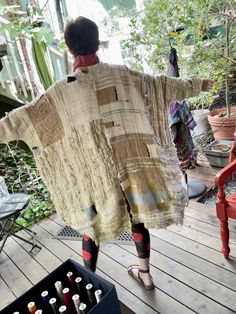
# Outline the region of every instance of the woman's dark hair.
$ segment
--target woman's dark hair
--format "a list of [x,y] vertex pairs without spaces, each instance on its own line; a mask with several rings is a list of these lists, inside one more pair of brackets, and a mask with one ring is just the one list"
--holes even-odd
[[65,29],[64,34],[66,44],[71,52],[74,56],[81,55],[85,55],[94,54],[98,50],[99,44],[99,37],[98,26],[92,21],[86,18],[81,16],[72,21],[68,22]]

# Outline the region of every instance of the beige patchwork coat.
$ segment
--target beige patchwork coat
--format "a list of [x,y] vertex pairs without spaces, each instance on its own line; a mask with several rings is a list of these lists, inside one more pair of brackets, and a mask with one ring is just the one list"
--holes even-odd
[[67,77],[57,82],[34,102],[10,112],[6,117],[0,120],[0,143],[7,143],[14,140],[21,140],[27,143],[34,154],[38,169],[50,192],[57,211],[65,223],[91,236],[97,243],[116,237],[120,231],[130,229],[130,218],[126,208],[129,202],[134,223],[143,222],[147,228],[162,228],[174,223],[182,223],[186,201],[186,192],[183,186],[175,148],[172,142],[169,127],[169,103],[174,100],[181,100],[200,93],[202,85],[202,80],[194,78],[187,80],[159,76],[155,77],[131,71],[126,66],[113,66],[101,63],[85,68],[76,70],[72,77]]

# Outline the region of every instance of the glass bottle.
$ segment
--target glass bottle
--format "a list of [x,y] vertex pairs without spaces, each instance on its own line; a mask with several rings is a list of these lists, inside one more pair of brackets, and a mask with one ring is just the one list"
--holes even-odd
[[73,300],[76,312],[78,314],[80,313],[79,309],[80,303],[80,296],[77,294],[76,294],[72,296],[72,300]]
[[102,297],[102,292],[99,288],[99,290],[96,290],[95,293],[96,302],[99,303],[101,301]]
[[89,300],[90,306],[92,307],[97,303],[94,293],[93,285],[90,283],[86,285],[86,288]]
[[52,298],[49,300],[49,304],[51,305],[52,310],[54,314],[58,314],[59,313],[58,309],[57,302],[56,298]]
[[28,302],[28,307],[29,313],[34,314],[35,314],[35,313],[37,309],[35,303],[36,302],[30,302],[29,304]]

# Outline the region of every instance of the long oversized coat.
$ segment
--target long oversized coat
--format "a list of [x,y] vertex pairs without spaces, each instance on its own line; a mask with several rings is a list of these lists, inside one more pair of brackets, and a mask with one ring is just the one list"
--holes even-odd
[[131,71],[126,66],[112,66],[100,63],[89,67],[76,70],[72,77],[67,77],[57,82],[35,101],[13,111],[0,121],[0,143],[6,143],[17,139],[26,142],[35,155],[35,159],[40,173],[51,194],[56,210],[66,223],[95,239],[97,243],[116,237],[121,230],[130,229],[130,217],[127,211],[127,202],[131,210],[133,223],[143,222],[147,228],[162,228],[174,223],[182,223],[186,201],[186,192],[182,184],[175,148],[172,142],[169,126],[169,105],[171,101],[184,99],[196,95],[201,91],[202,81],[196,78],[185,80],[161,76],[155,77]]

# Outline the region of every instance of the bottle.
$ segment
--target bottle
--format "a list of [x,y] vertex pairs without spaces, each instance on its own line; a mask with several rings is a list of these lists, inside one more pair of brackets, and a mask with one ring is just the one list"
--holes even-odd
[[34,314],[35,314],[35,313],[37,309],[35,303],[36,302],[30,302],[29,304],[28,302],[28,307],[29,313]]
[[89,300],[90,306],[93,307],[97,302],[94,294],[93,285],[89,283],[89,284],[86,285],[86,288]]
[[51,305],[52,310],[54,314],[58,314],[59,313],[58,309],[57,302],[56,298],[52,298],[49,300],[49,304]]
[[49,295],[48,291],[43,291],[41,294],[41,296],[45,304],[48,305],[49,301]]
[[43,314],[43,311],[41,309],[37,309],[39,310],[36,310],[35,314]]
[[76,294],[77,292],[77,286],[75,282],[75,277],[74,279],[73,271],[72,273],[71,271],[67,273],[67,277],[70,284],[71,289],[70,289],[72,293],[72,294]]
[[66,313],[70,314],[67,312],[67,309],[65,305],[61,306],[59,309],[59,313],[62,314],[68,314]]
[[72,296],[70,292],[69,288],[64,288],[62,292],[63,293],[63,297],[64,303],[67,309],[68,313],[69,314],[74,314],[75,312],[74,305],[72,300]]
[[79,309],[80,303],[80,298],[78,294],[76,294],[72,296],[72,300],[73,300],[76,312],[78,314],[80,313]]
[[61,281],[57,281],[56,283],[55,281],[55,287],[57,291],[58,296],[62,305],[64,304],[64,300],[62,291],[63,289],[63,287]]
[[82,314],[86,314],[87,310],[87,305],[83,303],[81,303],[79,307],[79,311],[81,311],[78,313]]
[[99,290],[96,290],[95,293],[96,302],[99,303],[101,301],[102,297],[102,292],[99,288]]
[[82,287],[83,283],[82,278],[81,277],[77,277],[75,280],[76,285],[79,293],[80,295],[80,297],[83,293],[83,285]]
[[20,314],[20,312],[15,312],[12,314]]

